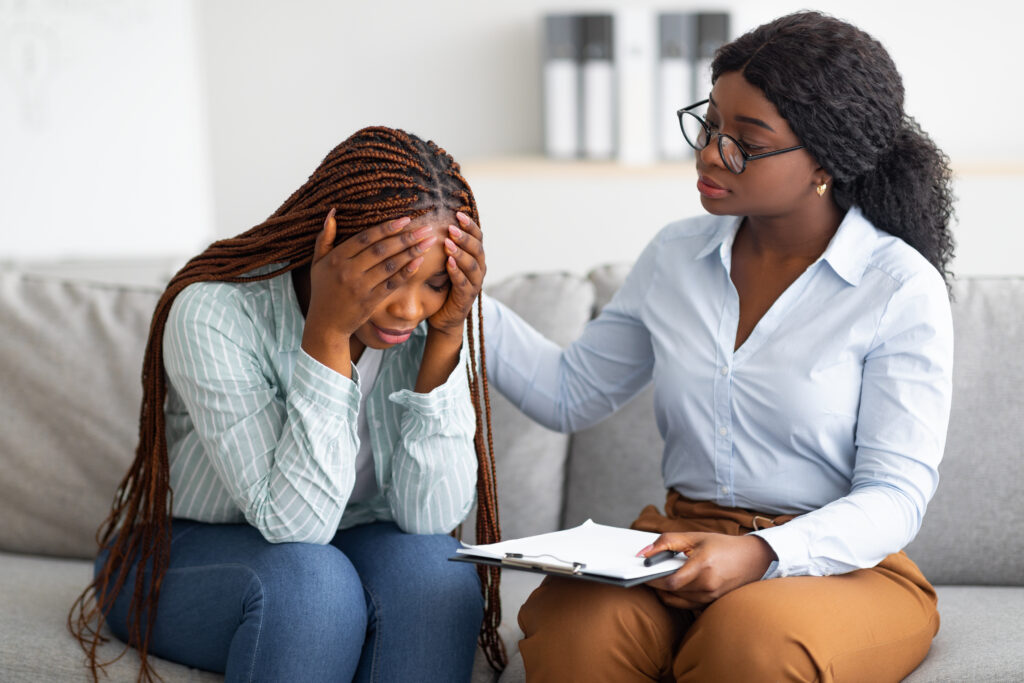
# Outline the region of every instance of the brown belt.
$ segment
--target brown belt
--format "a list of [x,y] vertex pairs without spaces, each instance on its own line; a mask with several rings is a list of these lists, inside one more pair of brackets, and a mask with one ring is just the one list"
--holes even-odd
[[666,501],[664,514],[653,505],[647,506],[633,524],[634,528],[661,533],[680,531],[699,531],[739,535],[762,529],[776,527],[793,519],[798,515],[769,515],[743,508],[721,506],[709,501],[695,501],[687,498],[673,490],[669,490]]

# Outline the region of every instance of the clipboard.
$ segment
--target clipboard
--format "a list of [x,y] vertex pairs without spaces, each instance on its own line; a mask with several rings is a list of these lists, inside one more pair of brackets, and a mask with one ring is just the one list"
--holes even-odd
[[452,561],[466,562],[561,577],[581,579],[625,587],[630,587],[671,574],[680,568],[685,561],[685,556],[679,555],[649,567],[644,565],[643,558],[636,557],[636,552],[656,539],[659,534],[597,524],[590,519],[575,528],[486,545],[466,545],[448,559]]
[[677,569],[664,570],[654,574],[626,579],[602,576],[581,571],[575,572],[562,566],[540,563],[511,562],[507,560],[502,560],[466,555],[455,555],[448,558],[450,561],[471,563],[485,565],[562,577],[579,579],[614,585],[627,588],[642,584],[654,579],[663,577],[674,573]]

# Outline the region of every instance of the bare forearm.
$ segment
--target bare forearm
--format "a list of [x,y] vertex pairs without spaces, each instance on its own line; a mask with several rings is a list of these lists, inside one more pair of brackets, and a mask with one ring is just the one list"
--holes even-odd
[[444,333],[431,329],[427,337],[416,385],[414,390],[418,393],[428,393],[446,382],[458,363],[462,344],[461,330],[456,330],[457,334]]
[[351,378],[351,360],[350,337],[334,330],[324,329],[308,320],[303,333],[301,347],[307,354],[325,366],[346,377]]

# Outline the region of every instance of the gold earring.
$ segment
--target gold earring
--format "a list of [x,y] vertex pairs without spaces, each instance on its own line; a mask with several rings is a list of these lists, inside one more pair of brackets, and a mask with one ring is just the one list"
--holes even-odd
[[819,197],[823,196],[827,188],[827,182],[823,182],[816,187],[816,191]]

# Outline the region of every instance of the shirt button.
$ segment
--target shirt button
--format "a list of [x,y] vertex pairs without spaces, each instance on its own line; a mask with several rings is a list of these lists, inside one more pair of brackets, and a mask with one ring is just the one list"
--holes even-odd
[[722,486],[721,489],[722,494],[729,494],[730,490],[728,486]]
[[728,433],[728,429],[724,426],[719,429],[719,433],[723,436],[726,436]]
[[720,372],[722,376],[728,375],[729,369],[727,366],[724,366],[720,368]]

